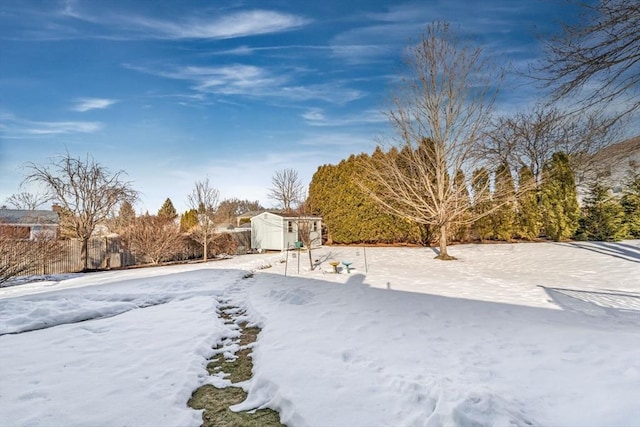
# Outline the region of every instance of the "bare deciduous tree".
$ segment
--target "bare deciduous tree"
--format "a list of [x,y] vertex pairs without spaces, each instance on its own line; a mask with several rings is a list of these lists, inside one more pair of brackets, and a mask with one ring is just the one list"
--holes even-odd
[[578,111],[595,107],[603,109],[613,102],[619,107],[615,118],[636,114],[640,108],[640,16],[640,3],[636,0],[600,0],[594,3],[580,2],[583,8],[582,21],[574,25],[564,24],[560,35],[552,38],[547,44],[547,58],[536,71],[541,72],[547,86],[553,88],[553,100],[570,99],[577,101]]
[[203,260],[207,260],[208,256],[209,244],[213,238],[215,229],[214,216],[218,207],[219,197],[219,191],[211,186],[208,177],[203,181],[197,181],[192,192],[188,197],[188,202],[189,206],[197,211],[198,215],[198,225],[192,231],[192,236],[197,242],[203,246]]
[[171,260],[183,247],[183,237],[179,230],[179,226],[173,219],[162,216],[143,215],[134,219],[131,224],[124,233],[124,237],[133,252],[137,255],[142,255],[148,257],[153,264],[157,264],[163,261]]
[[36,194],[27,192],[23,192],[12,195],[6,199],[7,203],[12,206],[16,209],[25,210],[36,210],[40,206],[47,202],[49,199],[48,197],[40,194]]
[[482,147],[482,154],[496,165],[505,163],[518,168],[526,166],[532,171],[538,183],[542,180],[542,166],[549,160],[555,152],[562,151],[570,157],[572,169],[577,172],[585,173],[595,165],[589,164],[594,153],[611,143],[615,137],[615,127],[605,126],[599,115],[568,115],[564,112],[555,108],[548,108],[538,105],[530,111],[518,112],[511,116],[498,117],[489,130]]
[[219,205],[217,210],[215,219],[217,223],[222,223],[226,222],[230,223],[234,221],[236,217],[247,212],[263,209],[258,201],[241,200],[236,198],[224,199]]
[[310,269],[314,270],[315,266],[313,261],[312,250],[315,247],[321,245],[321,223],[320,219],[308,214],[301,212],[294,220],[297,230],[298,236],[298,240],[302,242],[307,251]]
[[73,157],[68,153],[57,160],[52,161],[50,165],[39,165],[32,163],[27,164],[27,168],[30,172],[24,182],[34,182],[42,184],[48,189],[50,198],[61,205],[62,209],[68,214],[68,219],[60,224],[70,229],[61,232],[69,231],[76,237],[82,239],[82,254],[84,269],[88,268],[87,246],[88,241],[98,224],[106,220],[112,215],[119,204],[126,201],[134,201],[137,197],[137,192],[131,188],[131,183],[121,180],[125,172],[121,171],[113,173],[89,156],[84,159]]
[[292,169],[285,169],[276,171],[272,179],[272,187],[269,191],[268,198],[279,203],[285,212],[291,212],[295,206],[302,201],[304,191],[304,187],[300,179],[296,170]]
[[490,64],[479,48],[462,47],[446,23],[435,23],[428,26],[420,41],[409,50],[406,60],[406,74],[393,96],[393,106],[388,115],[396,133],[391,145],[398,149],[372,160],[362,173],[360,184],[385,210],[406,219],[437,228],[439,233],[439,259],[452,259],[447,252],[448,227],[461,221],[471,222],[477,219],[470,211],[466,186],[455,185],[453,178],[461,170],[469,177],[473,155],[480,138],[490,121],[490,113],[496,91],[496,75],[491,73]]

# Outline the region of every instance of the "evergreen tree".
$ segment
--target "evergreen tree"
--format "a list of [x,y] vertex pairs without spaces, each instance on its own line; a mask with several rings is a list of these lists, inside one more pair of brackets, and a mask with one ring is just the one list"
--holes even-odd
[[636,172],[630,172],[629,177],[626,182],[625,185],[624,193],[620,201],[624,214],[623,222],[628,232],[629,237],[637,239],[640,238],[640,173]]
[[132,205],[129,201],[124,201],[120,206],[118,215],[115,222],[116,226],[116,230],[121,233],[129,227],[133,223],[136,218],[136,214]]
[[509,166],[504,163],[496,169],[495,180],[495,194],[501,195],[494,198],[495,205],[498,206],[491,216],[493,227],[493,236],[498,239],[508,241],[513,237],[516,225],[515,198],[515,187]]
[[624,222],[624,210],[618,201],[611,197],[609,193],[609,188],[597,182],[590,186],[588,195],[584,200],[583,216],[579,220],[580,226],[576,237],[587,240],[608,241],[616,241],[621,240],[627,236],[626,228]]
[[541,207],[544,229],[548,237],[556,241],[572,238],[578,227],[578,220],[580,216],[580,210],[578,205],[574,175],[569,163],[569,157],[564,153],[558,152],[553,154],[552,159],[543,166],[543,182],[541,188]]
[[169,219],[170,220],[175,220],[178,216],[177,212],[170,199],[171,198],[167,198],[161,207],[158,212],[158,216]]
[[[451,238],[456,241],[463,242],[470,240],[470,227],[468,223],[469,217],[469,213],[463,214],[459,217],[460,222],[451,225]],[[460,189],[461,199],[461,203],[467,206],[471,206],[471,202],[469,192],[467,188],[466,178],[462,170],[458,170],[455,175],[453,184],[456,191]]]
[[485,168],[481,168],[474,171],[472,181],[472,187],[474,199],[473,207],[474,215],[480,215],[479,219],[472,224],[472,228],[475,234],[481,241],[492,237],[493,229],[491,217],[487,214],[492,208],[492,202],[488,196],[490,191],[489,184],[490,177],[488,172]]
[[[366,154],[362,154],[357,156],[353,155],[336,165],[326,165],[320,166],[314,175],[310,183],[307,204],[313,208],[313,212],[322,216],[327,233],[327,240],[328,244],[337,243],[351,244],[356,243],[369,243],[422,242],[424,238],[424,228],[418,225],[386,213],[369,197],[353,179],[362,164],[371,161],[371,157]],[[378,149],[373,155],[377,156],[396,155],[395,153],[385,153]]]
[[184,213],[181,217],[180,222],[180,232],[188,232],[198,225],[198,211],[195,209],[190,209]]
[[519,190],[517,196],[516,206],[517,214],[517,229],[516,234],[521,238],[531,240],[539,237],[542,219],[538,203],[538,191],[535,184],[535,178],[533,173],[529,167],[525,166],[519,170]]

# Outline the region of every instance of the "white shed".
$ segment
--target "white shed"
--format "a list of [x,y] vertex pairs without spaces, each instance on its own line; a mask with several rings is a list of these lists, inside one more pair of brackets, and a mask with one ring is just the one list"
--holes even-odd
[[295,248],[296,242],[308,240],[305,237],[298,234],[303,232],[309,233],[308,241],[310,241],[312,247],[319,247],[321,244],[321,232],[322,218],[317,216],[302,216],[294,214],[265,211],[251,218],[251,240],[252,248],[258,250],[284,250]]

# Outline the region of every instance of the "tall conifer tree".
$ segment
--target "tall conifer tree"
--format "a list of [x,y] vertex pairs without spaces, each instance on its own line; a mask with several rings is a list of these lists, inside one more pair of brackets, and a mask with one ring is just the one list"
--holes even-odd
[[[314,212],[321,215],[327,230],[327,242],[332,243],[366,243],[423,242],[423,228],[419,225],[391,215],[383,211],[353,180],[356,170],[361,167],[362,163],[371,161],[371,157],[365,154],[351,156],[337,165],[324,165],[319,167],[312,179],[309,189],[309,196],[308,203],[313,207]],[[372,156],[398,155],[394,152],[386,153],[378,149]]]
[[122,233],[128,226],[132,225],[136,218],[136,214],[132,205],[129,201],[124,201],[121,205],[119,209],[118,215],[115,222],[116,223],[116,227],[119,233]]
[[516,223],[515,202],[515,187],[509,166],[504,163],[497,168],[495,176],[495,183],[496,195],[494,202],[498,207],[491,216],[493,225],[493,234],[496,239],[509,241],[513,237]]
[[[451,230],[451,236],[453,240],[464,242],[468,241],[470,238],[470,226],[468,222],[469,218],[469,212],[461,215],[460,222],[453,224]],[[460,190],[461,198],[462,203],[467,206],[472,206],[469,193],[467,187],[466,178],[463,171],[459,169],[454,178],[454,187]]]
[[167,198],[161,207],[158,212],[158,216],[166,218],[172,220],[176,219],[178,216],[177,212],[170,199],[171,198]]
[[473,209],[475,215],[479,216],[479,219],[473,223],[472,228],[475,233],[480,240],[485,240],[491,237],[493,230],[491,217],[484,214],[492,209],[492,202],[488,194],[490,190],[488,185],[490,177],[488,172],[485,168],[481,168],[474,171],[473,175],[472,184],[473,196],[474,200]]
[[520,169],[518,181],[519,183],[519,190],[517,194],[516,211],[517,209],[517,229],[516,234],[521,238],[529,240],[535,239],[539,236],[542,223],[542,219],[538,202],[538,191],[535,182],[535,178],[533,173],[529,167],[525,166]]
[[624,222],[630,237],[637,239],[640,238],[640,173],[634,171],[630,173],[625,186],[624,193],[620,201],[624,212]]
[[543,216],[543,226],[548,237],[556,241],[565,240],[571,238],[577,229],[580,212],[576,191],[575,178],[569,163],[569,157],[564,153],[558,152],[553,154],[552,159],[543,166],[543,181],[541,191],[541,208]]
[[580,227],[577,234],[579,238],[588,240],[607,241],[616,241],[624,239],[627,235],[626,228],[624,222],[624,211],[618,200],[613,199],[607,187],[597,182],[590,186],[588,195],[584,200],[583,216],[579,220]]
[[180,222],[180,232],[188,232],[198,225],[198,211],[195,209],[190,209],[184,213],[181,217]]

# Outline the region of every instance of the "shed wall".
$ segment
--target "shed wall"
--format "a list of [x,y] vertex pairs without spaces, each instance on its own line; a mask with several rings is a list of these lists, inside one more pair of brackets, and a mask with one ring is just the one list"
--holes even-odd
[[252,248],[266,250],[282,250],[284,246],[284,228],[282,218],[270,213],[263,213],[251,219],[252,231],[252,235],[251,239],[252,243]]

